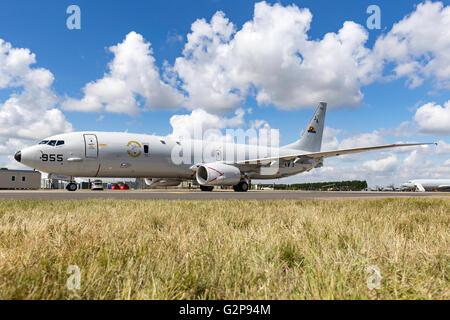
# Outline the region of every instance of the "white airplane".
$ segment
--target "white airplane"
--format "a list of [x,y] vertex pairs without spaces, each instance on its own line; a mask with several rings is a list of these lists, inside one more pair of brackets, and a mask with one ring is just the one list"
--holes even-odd
[[411,180],[403,184],[402,187],[408,190],[412,190],[421,192],[438,190],[439,191],[445,191],[450,190],[450,179],[418,179],[414,180]]
[[74,181],[74,177],[102,177],[106,178],[143,177],[148,185],[177,185],[184,180],[196,180],[202,191],[212,191],[215,186],[233,186],[234,190],[244,192],[248,190],[250,179],[275,179],[289,176],[323,166],[323,159],[336,156],[390,148],[424,145],[430,143],[396,144],[320,152],[321,147],[327,103],[321,102],[300,139],[294,143],[278,148],[256,145],[227,143],[222,141],[180,140],[161,136],[115,132],[76,132],[52,136],[45,139],[38,144],[19,151],[15,155],[15,159],[25,165],[47,173],[58,179],[70,181],[67,187],[68,191],[74,191],[78,188]]

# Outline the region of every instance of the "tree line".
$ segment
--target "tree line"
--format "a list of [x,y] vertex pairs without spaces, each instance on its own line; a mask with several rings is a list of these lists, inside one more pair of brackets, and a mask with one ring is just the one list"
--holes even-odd
[[350,181],[344,181],[322,182],[311,183],[291,184],[262,184],[261,187],[272,187],[276,190],[322,190],[345,191],[359,191],[368,188],[367,181],[355,180]]

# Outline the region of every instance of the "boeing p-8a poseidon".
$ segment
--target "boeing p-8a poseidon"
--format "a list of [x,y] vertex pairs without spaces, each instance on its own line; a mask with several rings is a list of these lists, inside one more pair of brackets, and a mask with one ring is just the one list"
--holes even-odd
[[322,101],[300,139],[294,143],[278,148],[256,145],[228,143],[219,141],[187,140],[178,140],[166,137],[118,132],[76,132],[52,136],[45,139],[38,144],[19,151],[15,155],[16,160],[30,167],[70,181],[67,187],[68,191],[74,191],[78,188],[74,181],[74,177],[102,177],[109,178],[132,177],[143,177],[148,185],[177,185],[184,180],[196,180],[203,191],[210,191],[216,186],[233,186],[235,191],[248,191],[250,179],[275,179],[289,176],[323,166],[323,158],[390,148],[421,145],[425,143],[405,144],[397,144],[320,152],[327,104]]

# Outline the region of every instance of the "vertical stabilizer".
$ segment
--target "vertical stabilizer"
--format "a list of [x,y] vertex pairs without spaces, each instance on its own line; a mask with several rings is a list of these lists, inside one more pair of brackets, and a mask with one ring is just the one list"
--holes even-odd
[[297,141],[282,148],[286,148],[306,151],[315,152],[320,152],[322,143],[324,124],[327,106],[327,102],[320,102],[318,107],[315,112],[312,118],[304,132],[301,138]]

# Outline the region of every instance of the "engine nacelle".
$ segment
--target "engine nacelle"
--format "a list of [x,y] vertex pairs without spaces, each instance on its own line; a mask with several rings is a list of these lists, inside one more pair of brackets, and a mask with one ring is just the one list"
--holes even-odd
[[203,186],[230,186],[238,184],[241,180],[241,172],[237,167],[230,165],[218,162],[213,163],[205,164],[199,166],[196,173],[196,179],[199,184]]

